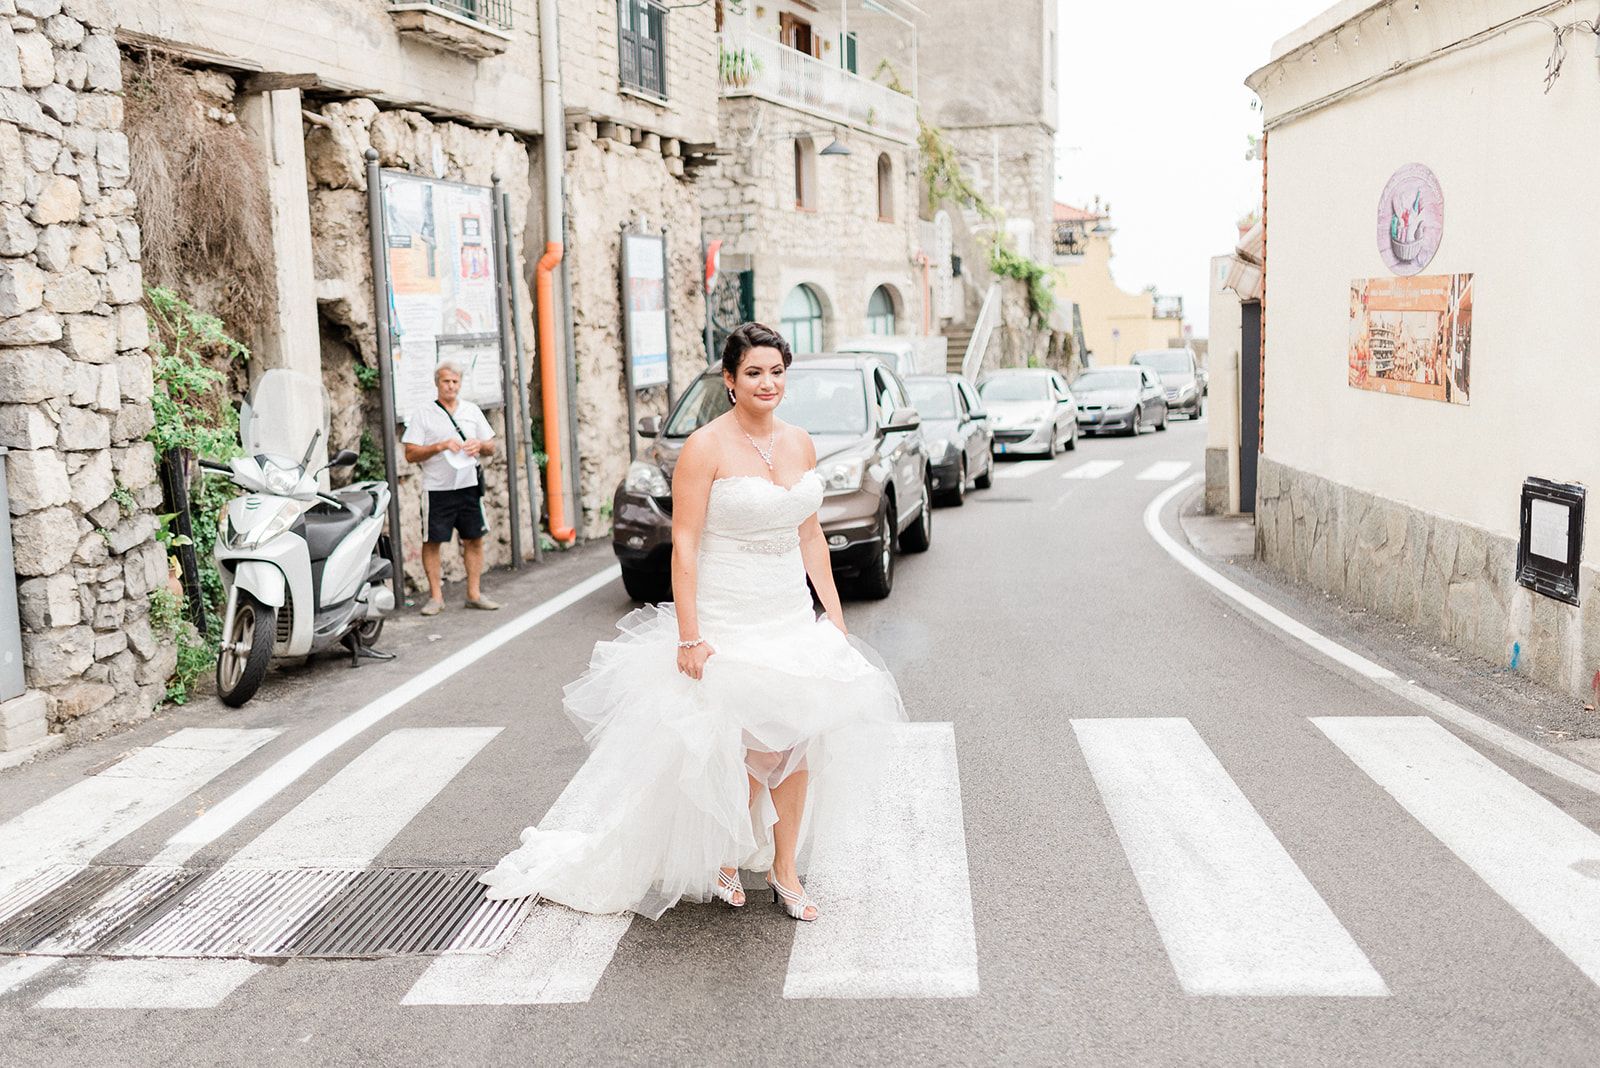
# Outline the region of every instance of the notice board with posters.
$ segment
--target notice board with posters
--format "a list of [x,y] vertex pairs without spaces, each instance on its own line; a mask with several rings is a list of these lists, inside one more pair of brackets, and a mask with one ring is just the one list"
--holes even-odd
[[666,243],[663,235],[625,232],[623,236],[622,259],[625,345],[629,383],[634,391],[668,384],[669,350],[669,334],[666,280]]
[[1356,388],[1465,405],[1469,403],[1473,293],[1472,273],[1441,275],[1421,275],[1357,279],[1350,284],[1348,383]]
[[425,178],[403,172],[383,171],[382,176],[383,213],[388,272],[396,417],[403,424],[418,406],[432,403],[437,395],[432,375],[439,362],[451,359],[464,367],[462,396],[484,409],[504,405],[499,336],[498,266],[500,262],[494,230],[493,196],[491,188]]

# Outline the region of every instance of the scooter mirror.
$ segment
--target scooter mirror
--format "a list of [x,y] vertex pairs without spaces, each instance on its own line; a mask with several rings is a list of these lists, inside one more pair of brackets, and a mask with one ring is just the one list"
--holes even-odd
[[349,449],[342,449],[329,462],[328,467],[346,467],[355,465],[359,459],[359,455],[356,451]]

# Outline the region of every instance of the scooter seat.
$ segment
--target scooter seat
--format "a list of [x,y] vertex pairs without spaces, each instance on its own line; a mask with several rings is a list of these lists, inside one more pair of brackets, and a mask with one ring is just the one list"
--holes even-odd
[[365,498],[365,502],[356,499],[357,494],[345,492],[338,495],[347,507],[335,510],[331,504],[320,504],[304,512],[305,529],[304,536],[307,543],[310,560],[314,562],[327,559],[343,539],[373,512],[373,502],[370,494],[360,490],[360,497]]

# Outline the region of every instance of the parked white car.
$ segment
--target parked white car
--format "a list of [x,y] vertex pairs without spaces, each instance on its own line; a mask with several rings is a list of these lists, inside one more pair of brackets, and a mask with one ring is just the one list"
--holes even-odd
[[874,335],[847,339],[836,348],[840,353],[863,353],[877,356],[890,366],[902,378],[922,373],[918,366],[918,345],[912,338],[893,335]]
[[994,455],[1036,454],[1048,459],[1053,457],[1060,447],[1070,451],[1076,448],[1078,431],[1076,405],[1065,379],[1055,371],[1034,367],[995,370],[978,385],[979,393],[991,419]]

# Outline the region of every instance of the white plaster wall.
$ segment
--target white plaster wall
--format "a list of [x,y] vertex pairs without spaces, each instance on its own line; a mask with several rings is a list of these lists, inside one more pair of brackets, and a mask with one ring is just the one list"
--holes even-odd
[[1208,403],[1207,444],[1208,449],[1226,449],[1228,457],[1228,511],[1236,513],[1240,510],[1238,473],[1239,437],[1239,374],[1242,314],[1238,294],[1223,288],[1232,260],[1231,253],[1211,258],[1210,267],[1210,289],[1207,368],[1210,374]]
[[510,0],[513,27],[507,52],[479,61],[398,34],[387,11],[387,0],[272,0],[117,0],[118,34],[131,44],[148,37],[211,64],[289,74],[316,74],[323,89],[367,96],[388,106],[414,106],[528,134],[541,130],[538,34],[535,0]]
[[[1279,462],[1513,538],[1517,532],[1519,487],[1529,474],[1600,486],[1600,426],[1594,402],[1600,380],[1600,214],[1593,201],[1600,184],[1600,150],[1593,137],[1600,108],[1600,79],[1588,40],[1571,47],[1563,75],[1547,96],[1541,84],[1552,35],[1536,23],[1389,79],[1372,88],[1269,130],[1265,453]],[[1351,279],[1388,274],[1377,253],[1375,217],[1380,190],[1397,166],[1421,161],[1437,174],[1445,197],[1444,239],[1426,274],[1475,273],[1470,405],[1462,406],[1352,389],[1347,383],[1348,289]],[[1393,40],[1385,37],[1381,14],[1363,25],[1359,44],[1346,32],[1340,60],[1356,73],[1407,53],[1409,43],[1464,35],[1475,13],[1487,18],[1504,5],[1488,1],[1456,9],[1458,23],[1406,23],[1396,13]],[[1252,75],[1269,117],[1333,87],[1304,57]],[[1591,515],[1584,558],[1594,560],[1600,546]],[[1587,4],[1556,12],[1556,20],[1592,15]]]

